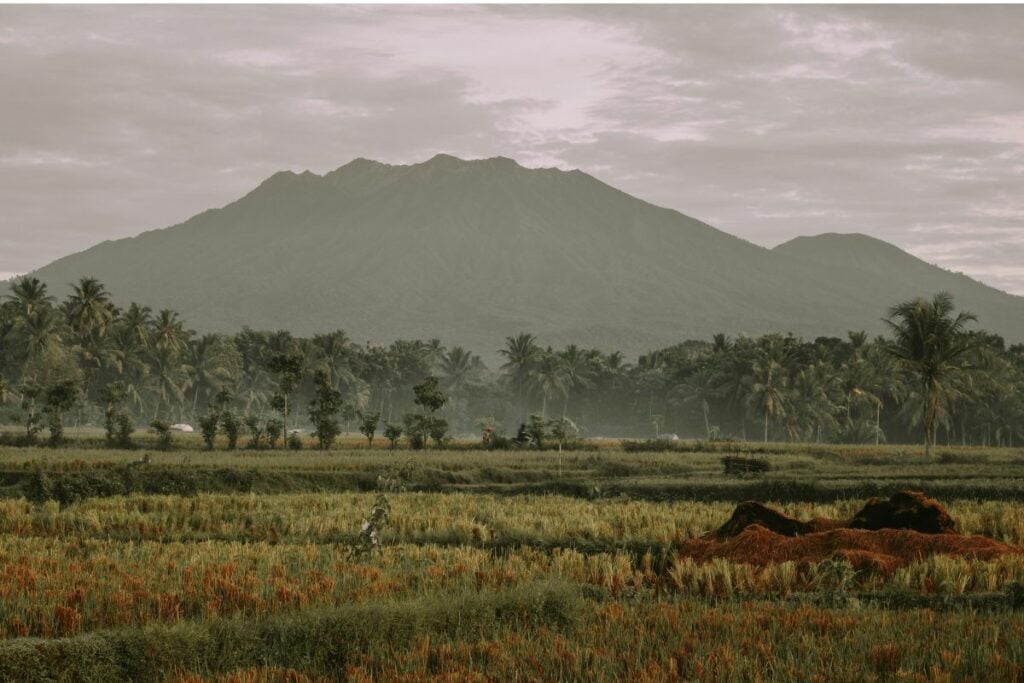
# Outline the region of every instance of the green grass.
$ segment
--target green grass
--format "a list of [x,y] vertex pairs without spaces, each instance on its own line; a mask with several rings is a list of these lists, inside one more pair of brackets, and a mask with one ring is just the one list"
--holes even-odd
[[[289,493],[308,491],[339,492],[376,490],[386,479],[399,489],[432,492],[471,492],[503,495],[554,494],[585,498],[627,497],[652,500],[738,501],[752,499],[819,502],[887,495],[903,488],[921,489],[939,497],[1024,501],[1024,451],[1017,449],[944,448],[932,460],[900,447],[804,447],[788,452],[773,444],[771,452],[759,456],[770,462],[770,471],[759,475],[725,476],[719,452],[702,451],[635,453],[613,450],[565,452],[506,451],[426,451],[353,449],[288,451],[118,450],[73,447],[64,449],[0,447],[0,496],[58,500],[65,504],[88,497],[148,493],[191,495],[202,492]],[[44,472],[51,490],[39,492],[39,472]]]

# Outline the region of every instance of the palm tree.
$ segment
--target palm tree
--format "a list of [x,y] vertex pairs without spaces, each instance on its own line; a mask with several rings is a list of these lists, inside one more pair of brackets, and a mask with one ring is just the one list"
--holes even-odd
[[7,297],[16,317],[26,318],[42,307],[48,307],[55,299],[47,293],[47,286],[36,277],[24,276],[13,282],[10,287],[11,293]]
[[541,417],[546,419],[546,408],[548,400],[556,398],[567,393],[569,386],[569,376],[559,355],[549,348],[542,353],[531,374],[530,380],[531,386],[542,396],[542,404]]
[[506,347],[498,351],[506,359],[500,368],[505,372],[516,392],[521,419],[525,421],[525,396],[529,386],[532,372],[542,352],[533,334],[521,333],[516,337],[506,337]]
[[202,336],[188,345],[184,355],[184,368],[189,377],[189,383],[193,391],[192,410],[193,416],[197,416],[198,405],[200,394],[209,402],[216,394],[233,383],[240,365],[236,357],[233,364],[229,359],[229,354],[233,352],[237,357],[237,352],[229,348],[221,337],[212,334]]
[[802,368],[794,375],[789,394],[789,405],[786,415],[786,427],[791,439],[800,438],[808,440],[812,438],[820,442],[823,431],[836,427],[837,400],[841,399],[842,395],[839,379],[831,365],[820,360],[810,365]]
[[106,335],[110,325],[114,318],[114,307],[111,302],[110,295],[102,284],[94,278],[82,278],[78,285],[72,285],[72,292],[67,301],[67,308],[70,327],[80,341],[95,336],[102,337]]
[[29,307],[30,313],[16,322],[16,336],[20,341],[20,346],[23,351],[24,364],[23,368],[27,370],[31,368],[34,382],[37,378],[39,367],[38,362],[45,352],[61,344],[64,322],[61,316],[51,305]]
[[184,348],[191,333],[184,329],[184,325],[176,311],[163,308],[152,322],[152,335],[153,343],[156,347],[168,350],[175,354],[179,354]]
[[935,423],[940,410],[947,406],[952,383],[957,375],[965,369],[964,358],[979,342],[965,331],[967,323],[977,319],[973,314],[966,312],[954,313],[953,297],[947,292],[937,294],[930,300],[920,298],[904,302],[892,307],[885,321],[894,338],[883,348],[917,378],[921,405],[921,421],[924,427],[925,454],[930,457],[935,441]]
[[746,411],[752,383],[752,360],[756,351],[753,339],[743,336],[733,342],[723,335],[716,335],[715,339],[713,356],[720,378],[718,392],[726,401],[728,405],[736,411],[740,426],[741,438],[746,442]]
[[159,418],[161,409],[165,406],[170,408],[176,405],[180,407],[184,398],[185,391],[189,385],[189,376],[186,368],[182,363],[178,354],[168,346],[156,345],[150,353],[149,358],[150,372],[148,376],[150,393],[154,396],[154,410],[153,419]]
[[458,429],[461,429],[467,406],[466,392],[479,383],[484,368],[483,363],[478,356],[459,346],[455,346],[443,356],[440,364],[442,386],[444,390],[450,397],[449,403],[454,411]]
[[593,373],[592,366],[592,354],[582,351],[576,344],[570,344],[560,354],[562,365],[566,374],[567,382],[565,393],[565,400],[563,405],[562,418],[567,418],[570,397],[572,390],[577,388],[584,389],[590,386]]
[[712,435],[709,421],[710,401],[719,395],[720,378],[712,365],[708,364],[701,367],[689,376],[684,383],[677,385],[670,394],[671,398],[683,404],[697,403],[701,408],[705,428],[706,438],[710,439]]
[[768,335],[761,338],[754,352],[754,357],[751,367],[751,377],[750,392],[747,398],[748,405],[758,410],[763,417],[764,435],[764,443],[768,441],[769,418],[774,417],[783,417],[785,413],[788,353],[787,340],[778,335]]
[[884,343],[876,342],[864,347],[846,367],[847,381],[847,419],[851,406],[860,404],[870,406],[874,413],[874,424],[873,429],[875,446],[880,443],[882,435],[880,420],[882,407],[887,399],[900,400],[903,395],[904,384],[892,356],[885,351]]
[[122,322],[132,343],[144,349],[149,348],[153,341],[152,326],[152,310],[147,306],[141,306],[132,302],[122,316]]
[[64,306],[70,329],[77,344],[77,350],[85,377],[83,385],[84,394],[88,398],[91,394],[93,375],[105,365],[116,361],[109,343],[108,335],[112,325],[116,318],[116,309],[112,303],[110,294],[100,282],[94,278],[82,278],[77,285],[71,285],[72,291]]
[[459,346],[455,346],[443,356],[441,363],[441,372],[442,386],[447,393],[453,396],[459,395],[467,388],[478,381],[483,370],[483,364],[478,356]]

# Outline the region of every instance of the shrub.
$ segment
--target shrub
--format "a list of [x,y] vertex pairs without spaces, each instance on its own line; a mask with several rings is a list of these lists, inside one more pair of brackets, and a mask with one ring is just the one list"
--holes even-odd
[[228,450],[236,450],[241,425],[232,410],[225,410],[220,417],[220,422],[228,441]]
[[[359,430],[368,440],[368,447],[372,448],[372,442],[376,432],[380,417],[380,412],[363,415],[360,412],[359,417],[360,421]],[[394,448],[394,440],[391,447]]]
[[275,418],[267,420],[265,427],[269,448],[273,449],[277,448],[277,444],[283,433],[283,422]]
[[172,443],[172,434],[170,428],[170,424],[161,420],[154,420],[150,422],[151,429],[157,434],[157,448],[161,450],[170,450]]
[[215,412],[211,412],[199,419],[200,429],[204,445],[207,450],[213,450],[219,422],[221,417]]
[[397,446],[397,444],[403,433],[403,429],[402,426],[395,424],[389,423],[385,425],[384,436],[389,440],[391,449],[394,450]]
[[250,434],[250,441],[248,445],[249,449],[259,450],[262,445],[262,438],[264,434],[264,427],[257,415],[247,414],[244,419],[244,423]]

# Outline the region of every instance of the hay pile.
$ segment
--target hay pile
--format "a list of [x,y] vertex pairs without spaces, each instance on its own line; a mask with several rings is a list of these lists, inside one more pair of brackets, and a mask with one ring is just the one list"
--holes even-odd
[[918,492],[901,491],[888,500],[872,499],[851,520],[817,519],[805,521],[789,516],[755,502],[740,503],[727,523],[705,538],[688,541],[681,546],[680,554],[701,561],[722,558],[741,563],[765,565],[790,561],[807,564],[833,558],[848,560],[858,571],[889,572],[930,555],[939,554],[988,560],[1009,554],[1020,554],[1021,550],[982,536],[966,536],[956,533],[956,523],[940,503]]

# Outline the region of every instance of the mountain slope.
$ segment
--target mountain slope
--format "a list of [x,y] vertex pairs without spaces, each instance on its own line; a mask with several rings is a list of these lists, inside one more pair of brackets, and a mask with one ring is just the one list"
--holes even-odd
[[396,167],[360,158],[328,174],[278,172],[236,203],[200,214],[177,226],[103,244],[53,262],[35,273],[61,294],[81,275],[101,278],[122,305],[130,299],[152,306],[177,308],[197,330],[231,332],[246,324],[256,328],[287,328],[300,335],[341,327],[358,341],[388,342],[396,338],[439,338],[491,355],[507,335],[530,330],[550,344],[576,343],[639,352],[688,338],[705,338],[716,332],[753,334],[777,330],[812,336],[863,328],[879,332],[885,307],[901,297],[946,289],[973,302],[985,326],[1017,339],[1024,338],[1024,301],[920,262],[899,250],[888,262],[867,251],[861,261],[839,262],[847,248],[797,240],[768,251],[682,214],[640,201],[581,172],[525,168],[506,158],[467,161],[440,155],[420,164]]
[[826,290],[843,296],[853,310],[869,309],[883,303],[882,309],[898,301],[942,291],[954,293],[956,306],[974,313],[982,327],[999,332],[1016,342],[1024,338],[1024,298],[1006,293],[959,273],[950,272],[923,261],[887,242],[862,234],[825,233],[817,236],[799,237],[776,247],[773,251],[798,263],[808,277],[822,283]]

